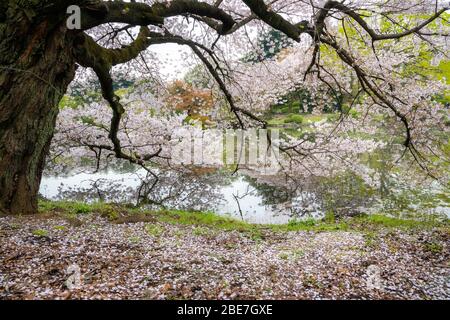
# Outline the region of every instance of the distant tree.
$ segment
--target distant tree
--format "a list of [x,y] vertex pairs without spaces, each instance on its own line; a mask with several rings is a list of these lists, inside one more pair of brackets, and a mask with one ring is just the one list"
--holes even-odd
[[188,71],[184,78],[184,81],[189,84],[198,88],[204,88],[202,89],[208,88],[210,81],[210,76],[207,70],[206,71],[204,67],[202,64],[198,64]]
[[132,87],[135,83],[135,81],[132,76],[129,75],[123,72],[118,72],[116,76],[115,75],[115,80],[113,84],[114,91],[115,90],[127,88],[128,88]]
[[283,33],[274,29],[270,29],[269,31],[261,33],[258,38],[256,51],[250,53],[245,56],[243,60],[246,62],[251,62],[255,63],[270,59],[277,55],[284,49],[291,47],[294,42]]
[[200,89],[194,87],[190,84],[177,79],[168,89],[169,97],[167,100],[168,105],[172,106],[177,111],[186,112],[191,119],[195,119],[204,122],[210,118],[206,115],[213,107],[214,103],[212,93],[210,90]]

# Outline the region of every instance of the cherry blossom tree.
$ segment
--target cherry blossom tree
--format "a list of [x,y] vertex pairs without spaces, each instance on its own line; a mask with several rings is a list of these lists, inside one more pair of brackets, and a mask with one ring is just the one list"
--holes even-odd
[[[377,1],[228,0],[116,1],[84,0],[57,0],[26,1],[9,0],[0,2],[0,211],[10,214],[36,213],[38,190],[45,162],[55,130],[60,101],[77,74],[81,78],[92,71],[98,80],[104,101],[83,106],[87,116],[72,114],[80,111],[66,109],[59,119],[58,135],[70,128],[70,138],[57,144],[60,148],[73,142],[76,147],[84,146],[97,155],[105,153],[141,166],[154,159],[167,160],[163,146],[171,126],[178,126],[180,122],[176,117],[167,117],[165,121],[151,117],[149,109],[134,103],[129,110],[114,89],[115,74],[151,79],[152,83],[164,85],[158,70],[157,57],[148,49],[155,45],[171,43],[187,46],[205,67],[215,84],[215,94],[220,93],[234,119],[230,124],[242,128],[268,125],[260,116],[262,110],[291,90],[300,87],[308,88],[319,106],[329,102],[338,94],[345,97],[349,105],[362,115],[360,121],[371,131],[366,115],[387,115],[402,127],[404,153],[410,154],[426,173],[434,176],[434,168],[449,164],[435,131],[446,132],[445,122],[448,112],[435,97],[447,89],[444,79],[428,74],[415,75],[407,68],[416,58],[413,50],[430,51],[447,59],[448,16],[444,2],[419,0],[404,2],[391,0]],[[306,137],[279,146],[287,155],[288,163],[296,168],[331,168],[328,154],[334,154],[333,162],[342,161],[342,153],[357,154],[363,146],[354,145],[327,124],[320,124],[320,135],[311,140]],[[293,53],[280,62],[273,58],[258,64],[246,64],[239,59],[254,48],[257,31],[269,28],[280,31],[295,43]],[[81,14],[80,29],[70,29],[67,24],[68,6],[79,6]],[[157,91],[165,89],[157,86],[147,98],[154,100],[155,106],[164,109]],[[155,138],[143,141],[142,127],[149,131],[147,137]],[[366,142],[366,148],[371,149],[376,143]],[[442,163],[430,162],[428,155]],[[388,26],[376,26],[380,22],[388,22]],[[340,128],[355,124],[351,121]]]

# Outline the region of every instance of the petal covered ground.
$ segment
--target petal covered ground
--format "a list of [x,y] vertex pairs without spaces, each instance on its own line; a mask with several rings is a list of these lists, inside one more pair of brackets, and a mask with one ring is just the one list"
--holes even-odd
[[[427,230],[379,229],[375,232],[356,231],[310,231],[276,232],[267,228],[257,237],[238,231],[227,231],[199,225],[174,224],[153,220],[119,223],[113,222],[97,214],[88,214],[70,218],[60,215],[42,215],[0,218],[0,299],[304,299],[450,299],[449,232],[434,228]],[[71,275],[67,268],[73,265],[80,267],[80,285],[70,290],[66,287]]]

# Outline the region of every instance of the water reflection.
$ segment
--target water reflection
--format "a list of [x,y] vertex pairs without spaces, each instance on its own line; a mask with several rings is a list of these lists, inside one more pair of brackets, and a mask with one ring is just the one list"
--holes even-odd
[[[230,172],[217,169],[206,169],[176,171],[174,170],[160,171],[154,176],[149,174],[143,169],[132,171],[109,170],[103,172],[66,174],[62,176],[44,176],[41,186],[41,195],[46,198],[54,200],[72,200],[89,202],[100,201],[138,204],[153,209],[169,208],[184,210],[212,211],[222,215],[226,215],[254,223],[287,223],[292,216],[291,211],[291,202],[287,198],[282,204],[279,200],[272,203],[271,199],[278,199],[276,188],[272,194],[264,186],[264,191],[258,190],[258,185],[255,180],[244,174],[234,174]],[[271,195],[269,199],[266,195]]]
[[[55,200],[72,200],[89,202],[100,201],[123,203],[144,206],[151,209],[161,209],[165,208],[186,210],[210,211],[255,223],[287,223],[292,219],[311,218],[321,218],[331,211],[335,215],[354,215],[373,212],[388,212],[389,206],[409,212],[417,203],[408,198],[386,197],[386,183],[381,184],[380,190],[373,189],[353,175],[347,174],[336,178],[313,178],[296,180],[286,174],[262,175],[250,170],[241,170],[236,174],[225,169],[211,168],[155,169],[152,174],[142,169],[137,169],[131,166],[117,166],[106,170],[94,173],[89,172],[46,174],[41,185],[41,193],[43,197]],[[450,214],[448,204],[444,203],[440,205],[428,206],[433,213]],[[417,199],[417,193],[413,196]]]

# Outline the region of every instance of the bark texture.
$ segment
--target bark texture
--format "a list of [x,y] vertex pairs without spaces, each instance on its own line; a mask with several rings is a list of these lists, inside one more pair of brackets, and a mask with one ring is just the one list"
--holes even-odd
[[19,5],[17,1],[10,1],[3,4],[7,8],[0,17],[0,212],[8,214],[29,214],[37,212],[38,193],[46,156],[53,136],[59,103],[75,73],[75,63],[72,52],[72,36],[65,30],[64,13],[47,16],[40,15],[39,9],[24,5]]

